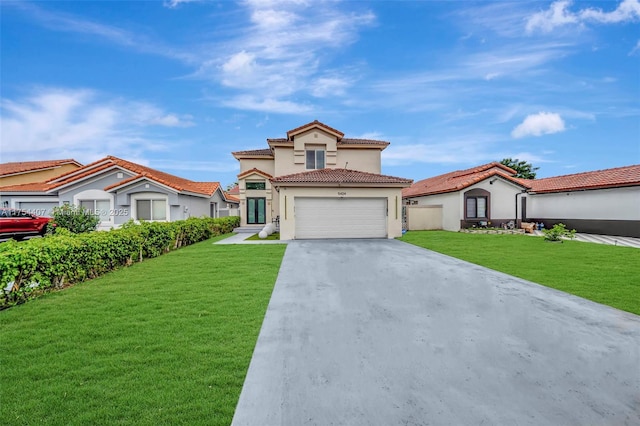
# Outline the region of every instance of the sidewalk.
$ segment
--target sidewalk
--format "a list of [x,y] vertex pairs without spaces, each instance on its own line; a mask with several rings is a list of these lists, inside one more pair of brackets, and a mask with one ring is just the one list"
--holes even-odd
[[[630,247],[636,248],[640,248],[640,238],[629,237],[615,236],[592,234],[576,233],[575,238],[576,241],[612,245]],[[540,231],[536,230],[533,235],[540,236],[545,235]]]
[[253,233],[248,233],[236,233],[232,236],[228,238],[216,242],[213,244],[287,244],[289,241],[271,240],[253,240],[247,241],[245,239],[257,234]]

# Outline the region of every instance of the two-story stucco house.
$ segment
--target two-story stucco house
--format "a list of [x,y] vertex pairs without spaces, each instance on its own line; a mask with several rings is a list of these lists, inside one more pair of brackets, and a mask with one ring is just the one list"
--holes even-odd
[[233,152],[234,157],[240,161],[240,172],[238,176],[241,226],[258,226],[277,220],[280,225],[280,239],[365,238],[393,238],[402,235],[402,189],[411,185],[411,179],[381,175],[381,153],[390,143],[383,141],[345,138],[343,133],[318,121],[314,121],[287,132],[286,138],[267,139],[268,149]]

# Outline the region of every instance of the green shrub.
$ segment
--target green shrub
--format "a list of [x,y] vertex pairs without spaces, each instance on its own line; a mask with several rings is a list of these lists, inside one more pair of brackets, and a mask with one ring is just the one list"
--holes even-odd
[[98,216],[81,206],[69,205],[64,205],[59,207],[54,207],[52,212],[53,216],[53,222],[56,224],[57,228],[64,228],[75,234],[88,232],[96,230],[100,220]]
[[58,230],[55,234],[42,238],[31,239],[21,243],[11,240],[0,244],[0,286],[4,289],[0,309],[21,303],[42,293],[99,276],[110,271],[147,258],[155,257],[179,247],[208,239],[215,236],[230,232],[239,225],[239,217],[217,219],[207,218],[191,218],[186,220],[173,222],[144,222],[137,224],[131,221],[117,229],[106,232],[97,232],[74,234],[65,229]]
[[562,242],[562,238],[574,239],[576,231],[575,229],[571,230],[567,230],[565,225],[563,223],[559,223],[554,225],[551,229],[545,229],[542,231],[544,235],[544,240],[549,241],[558,242]]

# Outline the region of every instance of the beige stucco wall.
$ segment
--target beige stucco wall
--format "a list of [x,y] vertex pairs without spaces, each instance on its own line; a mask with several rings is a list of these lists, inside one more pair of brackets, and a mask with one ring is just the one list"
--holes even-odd
[[527,205],[527,215],[533,219],[558,218],[598,220],[640,220],[640,187],[631,187],[627,188],[619,188],[544,194],[532,194],[528,196]]
[[342,148],[338,150],[337,163],[337,168],[346,168],[352,170],[356,170],[370,173],[381,174],[381,151],[378,149],[354,149]]
[[460,230],[460,209],[459,205],[461,202],[458,193],[447,193],[413,198],[409,200],[416,201],[418,206],[442,206],[442,226],[443,230],[456,231]]
[[[272,222],[279,214],[278,194],[272,186],[270,180],[256,173],[253,173],[238,180],[239,192],[239,197],[240,201],[239,208],[241,220],[241,226],[247,226],[246,205],[246,198],[266,198],[265,216],[266,218],[266,223]],[[246,190],[246,181],[265,182],[265,190]]]
[[51,169],[44,170],[3,177],[0,177],[0,186],[16,185],[21,184],[39,182],[43,182],[79,168],[79,166],[72,164],[67,164]]
[[280,215],[280,240],[290,240],[295,238],[295,201],[296,197],[323,197],[368,198],[387,198],[388,211],[387,220],[387,226],[388,238],[396,238],[402,236],[402,197],[400,188],[365,188],[343,187],[316,187],[312,188],[308,187],[304,188],[294,187],[284,187],[280,189],[279,197]]
[[294,137],[294,164],[303,167],[294,173],[305,171],[305,146],[310,145],[320,145],[325,146],[326,152],[326,166],[331,168],[336,165],[337,142],[337,138],[334,136],[317,129],[312,129],[312,130],[305,132]]
[[273,176],[275,168],[274,167],[274,159],[242,159],[240,162],[240,174],[255,168]]

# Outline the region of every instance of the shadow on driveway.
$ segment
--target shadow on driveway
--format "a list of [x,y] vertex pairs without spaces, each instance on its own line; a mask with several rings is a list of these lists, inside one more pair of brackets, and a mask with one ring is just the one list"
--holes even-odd
[[331,241],[294,241],[288,245],[232,424],[236,425],[440,425],[444,424],[565,425],[640,425],[640,317],[395,240],[335,240]]

